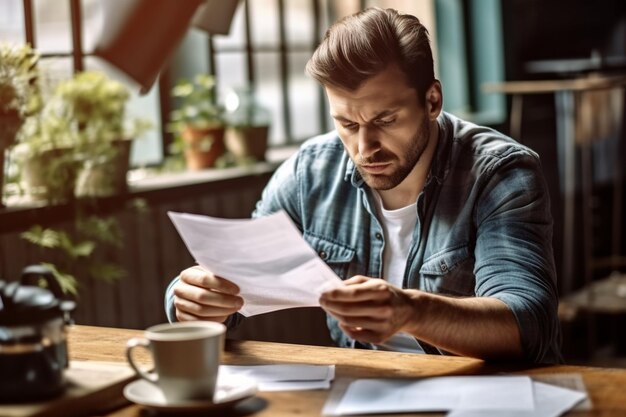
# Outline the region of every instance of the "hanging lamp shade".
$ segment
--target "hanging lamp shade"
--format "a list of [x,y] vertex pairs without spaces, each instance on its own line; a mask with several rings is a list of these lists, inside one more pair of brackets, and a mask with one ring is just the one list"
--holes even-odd
[[107,0],[102,2],[105,29],[94,50],[94,55],[103,59],[124,73],[140,85],[142,94],[149,91],[160,71],[184,37],[199,6],[205,2],[202,0]]
[[211,34],[219,34],[228,35],[232,21],[240,0],[205,0],[198,9],[192,21],[192,25],[197,28],[205,31]]

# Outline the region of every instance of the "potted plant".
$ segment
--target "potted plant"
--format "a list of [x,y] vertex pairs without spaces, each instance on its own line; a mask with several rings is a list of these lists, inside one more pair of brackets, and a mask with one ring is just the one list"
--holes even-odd
[[256,100],[252,90],[247,87],[232,90],[226,97],[226,118],[228,126],[225,139],[227,149],[239,163],[245,163],[249,161],[264,161],[268,143],[268,134],[271,117],[270,112]]
[[76,136],[70,129],[68,120],[50,115],[47,108],[39,115],[28,119],[22,129],[22,139],[20,144],[15,147],[14,156],[14,162],[18,168],[18,182],[33,200],[42,200],[52,203],[64,202],[73,198],[77,174],[81,164],[77,157],[75,149]]
[[20,234],[21,238],[41,249],[40,256],[45,260],[40,263],[49,269],[65,294],[74,296],[78,296],[79,284],[78,276],[84,279],[90,277],[109,282],[114,282],[124,277],[127,273],[124,269],[113,263],[98,259],[94,252],[99,246],[107,250],[122,248],[123,233],[117,221],[114,217],[101,218],[94,215],[87,216],[79,215],[74,223],[72,234],[67,230],[47,228],[37,224],[32,226],[26,231]]
[[0,44],[0,207],[2,203],[4,173],[5,151],[15,143],[17,134],[25,120],[39,109],[41,104],[37,80],[38,76],[37,63],[39,56],[36,51],[27,44],[20,45]]
[[47,200],[53,200],[56,194],[55,184],[66,185],[67,190],[60,200],[74,194],[79,197],[95,197],[112,195],[126,192],[126,175],[129,166],[130,142],[149,127],[149,123],[139,119],[130,120],[126,117],[125,106],[130,97],[128,90],[123,84],[109,78],[101,72],[88,71],[77,74],[71,79],[59,83],[52,96],[47,102],[39,118],[25,127],[23,159],[23,171],[32,191],[42,184],[46,191],[44,195]]
[[174,133],[175,137],[171,153],[184,153],[187,168],[191,170],[199,170],[212,167],[225,150],[224,140],[225,126],[222,107],[216,103],[215,88],[215,80],[211,75],[199,74],[191,81],[183,79],[178,82],[172,90],[172,96],[178,100],[176,109],[171,112],[169,127],[170,132]]

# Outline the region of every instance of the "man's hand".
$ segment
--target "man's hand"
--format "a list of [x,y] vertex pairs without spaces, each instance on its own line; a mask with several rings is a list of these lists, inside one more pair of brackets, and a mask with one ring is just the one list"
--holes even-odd
[[406,291],[393,286],[382,279],[369,278],[364,276],[355,276],[343,282],[345,285],[323,293],[320,298],[322,308],[337,319],[342,330],[352,338],[364,342],[379,344],[384,342],[396,333],[404,330],[414,316],[413,301]]
[[181,272],[179,281],[174,288],[174,305],[176,309],[176,316],[179,321],[202,320],[224,322],[228,316],[238,311],[243,305],[243,300],[239,295],[239,287],[228,280],[215,276],[210,272],[198,266],[194,266]]

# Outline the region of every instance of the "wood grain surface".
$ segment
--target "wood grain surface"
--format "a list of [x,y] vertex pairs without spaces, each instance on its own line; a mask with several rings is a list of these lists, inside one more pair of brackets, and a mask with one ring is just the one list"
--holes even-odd
[[[582,375],[593,405],[592,411],[568,413],[573,416],[626,416],[626,369],[600,368],[561,365],[555,366],[535,366],[526,364],[488,363],[474,358],[436,356],[289,344],[249,341],[227,341],[223,362],[229,364],[260,364],[283,363],[336,364],[336,378],[366,378],[371,377],[410,378],[449,375],[509,373],[513,374],[536,375],[578,373]],[[252,399],[242,402],[232,410],[220,411],[219,415],[232,415],[236,416],[251,415],[263,417],[319,416],[330,391],[318,390],[314,391],[274,392],[262,392]],[[97,327],[75,326],[70,329],[69,340],[70,356],[74,360],[125,361],[125,345],[129,338],[142,335],[142,331]],[[147,415],[138,405],[130,405],[104,415],[122,417]],[[148,355],[140,351],[136,355],[139,361],[149,362]],[[420,413],[415,416],[441,415]]]

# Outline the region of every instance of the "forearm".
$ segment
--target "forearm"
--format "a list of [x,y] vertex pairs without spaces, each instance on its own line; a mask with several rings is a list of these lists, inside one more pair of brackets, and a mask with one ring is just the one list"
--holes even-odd
[[465,298],[454,298],[412,290],[406,290],[407,294],[411,298],[413,313],[404,330],[417,338],[446,351],[460,355],[488,359],[514,359],[521,358],[523,354],[518,324],[511,310],[500,300],[487,297]]

